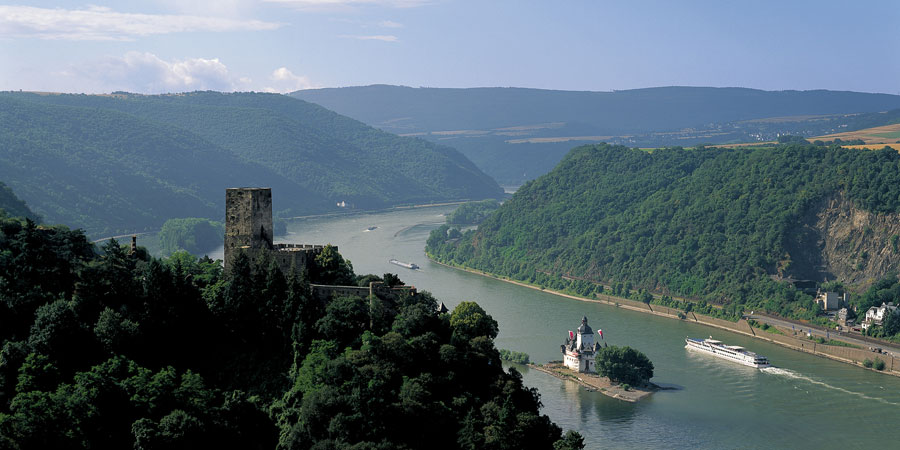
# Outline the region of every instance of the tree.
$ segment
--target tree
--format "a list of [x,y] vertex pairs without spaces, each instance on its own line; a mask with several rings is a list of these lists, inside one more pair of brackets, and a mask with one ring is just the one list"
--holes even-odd
[[897,335],[900,331],[900,313],[897,309],[892,311],[889,311],[886,318],[884,318],[882,325],[882,331],[886,337],[891,337]]
[[63,374],[71,374],[76,368],[83,367],[89,364],[90,358],[97,356],[99,349],[88,328],[82,323],[74,310],[71,302],[64,300],[57,301],[41,306],[36,313],[28,343],[35,351],[49,356]]
[[324,305],[318,300],[312,297],[310,286],[306,273],[298,274],[296,270],[292,270],[288,282],[288,288],[285,306],[285,315],[289,318],[291,325],[291,340],[294,346],[294,355],[295,365],[302,358],[316,334],[315,326],[316,322],[324,314]]
[[584,439],[579,433],[573,430],[568,430],[563,438],[555,442],[553,446],[554,450],[580,450],[585,448]]
[[121,314],[107,307],[102,311],[98,320],[93,330],[96,337],[103,345],[106,350],[114,354],[119,354],[133,343],[138,334],[138,324],[135,322],[126,318]]
[[399,276],[395,274],[389,273],[385,273],[383,276],[383,280],[386,286],[391,287],[399,286],[403,286],[404,282],[400,280]]
[[489,315],[475,302],[462,302],[455,307],[450,317],[450,325],[453,335],[453,342],[465,345],[471,340],[477,337],[484,336],[491,340],[495,338],[499,331],[497,322]]
[[344,259],[333,245],[326,245],[320,253],[315,258],[315,263],[310,270],[310,274],[311,282],[319,284],[340,285],[355,285],[352,264]]
[[630,347],[609,346],[601,349],[596,356],[596,365],[598,373],[602,376],[608,377],[611,381],[635,385],[641,385],[649,381],[653,376],[654,365],[644,354]]
[[354,296],[333,298],[326,307],[324,316],[316,322],[316,331],[327,339],[337,342],[340,348],[358,344],[360,335],[369,327],[369,310],[368,303],[365,298]]
[[653,299],[653,297],[651,293],[646,290],[642,289],[639,295],[640,301],[646,304],[650,304]]
[[182,250],[197,255],[221,245],[224,234],[224,227],[222,223],[203,218],[181,218],[167,220],[163,225],[158,235],[162,252],[167,255]]

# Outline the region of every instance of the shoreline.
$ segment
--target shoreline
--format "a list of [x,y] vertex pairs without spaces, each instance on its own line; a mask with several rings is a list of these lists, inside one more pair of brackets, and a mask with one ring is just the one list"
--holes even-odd
[[437,207],[459,205],[473,200],[459,200],[457,201],[451,201],[434,203],[411,205],[406,205],[394,206],[380,209],[366,210],[362,209],[358,210],[351,210],[301,216],[283,217],[284,220],[295,220],[331,217],[364,215],[384,213],[398,211]]
[[[793,337],[786,334],[782,336],[760,330],[760,335],[744,318],[734,323],[712,317],[698,315],[692,312],[687,315],[694,320],[678,318],[678,313],[685,314],[681,311],[658,305],[646,304],[632,300],[599,293],[599,298],[593,299],[572,295],[514,280],[479,270],[456,266],[437,261],[426,251],[426,256],[430,261],[443,266],[517,285],[580,301],[603,304],[677,320],[686,320],[695,323],[732,332],[776,344],[789,349],[833,360],[883,374],[900,377],[900,358],[844,347],[830,348],[826,345]],[[888,367],[881,371],[865,367],[862,362],[866,359],[878,359],[887,360]],[[790,330],[780,330],[785,333]],[[671,311],[677,311],[674,315]]]
[[566,368],[557,362],[553,362],[542,365],[531,363],[527,364],[527,367],[553,376],[561,380],[575,382],[589,391],[594,392],[598,392],[606,396],[619,400],[631,403],[635,403],[659,390],[657,386],[651,383],[647,386],[637,387],[633,387],[629,390],[625,390],[621,384],[614,383],[607,378],[595,374],[583,373],[578,373]]

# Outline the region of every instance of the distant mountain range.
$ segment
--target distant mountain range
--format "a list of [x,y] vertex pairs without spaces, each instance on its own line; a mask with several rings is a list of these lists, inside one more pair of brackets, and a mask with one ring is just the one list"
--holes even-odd
[[283,216],[338,211],[337,202],[352,208],[368,209],[423,202],[495,197],[503,193],[496,183],[456,150],[419,139],[395,136],[309,103],[278,94],[198,92],[174,95],[148,96],[130,94],[96,95],[48,95],[9,92],[0,94],[0,177],[47,222],[83,227],[92,235],[158,228],[166,219],[176,217],[206,217],[221,220],[225,187],[237,186],[268,186],[274,189],[275,207]]
[[[503,184],[519,184],[549,171],[572,147],[587,142],[607,142],[639,147],[729,143],[771,139],[785,133],[811,136],[846,130],[847,122],[860,119],[855,115],[900,109],[900,96],[895,95],[834,91],[766,91],[742,88],[666,87],[607,92],[565,91],[513,88],[443,89],[374,85],[370,86],[296,91],[291,96],[315,103],[387,131],[418,136],[455,147]],[[869,121],[881,126],[885,117],[875,116]]]

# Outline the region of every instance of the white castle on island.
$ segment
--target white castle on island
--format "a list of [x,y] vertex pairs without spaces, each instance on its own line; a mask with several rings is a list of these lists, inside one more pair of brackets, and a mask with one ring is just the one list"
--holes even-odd
[[576,333],[569,331],[565,344],[561,345],[561,351],[564,355],[564,365],[570,369],[579,372],[596,373],[595,357],[600,348],[599,342],[595,342],[592,329],[588,324],[588,318],[584,316],[581,324],[578,328]]

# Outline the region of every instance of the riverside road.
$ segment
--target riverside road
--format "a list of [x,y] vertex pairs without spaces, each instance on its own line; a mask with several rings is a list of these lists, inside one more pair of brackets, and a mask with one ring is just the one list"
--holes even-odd
[[893,356],[900,356],[900,347],[880,340],[868,339],[864,336],[841,332],[834,330],[829,330],[783,319],[760,314],[745,315],[745,318],[755,320],[759,322],[787,329],[792,328],[799,333],[808,333],[814,336],[841,341],[859,346],[864,349],[873,348],[881,348],[883,352],[889,353]]

